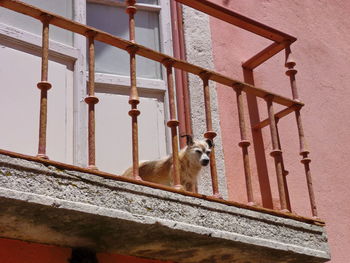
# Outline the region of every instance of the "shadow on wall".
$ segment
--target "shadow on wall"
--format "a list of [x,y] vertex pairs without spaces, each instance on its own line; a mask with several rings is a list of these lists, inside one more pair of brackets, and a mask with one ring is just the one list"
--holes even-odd
[[223,5],[227,6],[231,0],[223,0]]

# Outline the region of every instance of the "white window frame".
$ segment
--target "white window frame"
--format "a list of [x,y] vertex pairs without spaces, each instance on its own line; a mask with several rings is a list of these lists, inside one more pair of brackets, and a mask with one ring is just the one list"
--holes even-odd
[[[73,34],[73,47],[53,40],[49,40],[49,47],[50,55],[68,62],[74,63],[74,84],[73,129],[73,164],[81,166],[87,166],[87,108],[84,99],[86,96],[87,67],[86,62],[86,38],[78,34]],[[170,7],[170,0],[159,0],[159,5],[139,4],[135,6],[140,10],[145,10],[153,12],[159,12],[160,38],[160,52],[171,55],[173,55]],[[41,36],[1,23],[0,24],[0,37],[2,42],[6,42],[18,46],[22,46],[36,53],[40,52],[42,43]],[[161,67],[162,79],[157,79],[137,78],[137,84],[138,88],[164,94],[164,105],[165,119],[167,119],[168,113],[168,102],[166,84],[164,78],[166,74],[164,67]],[[86,1],[90,2],[124,6],[124,4],[113,0],[73,0],[73,20],[86,25]],[[96,83],[116,85],[120,87],[130,87],[130,76],[124,76],[100,73],[96,73]],[[166,143],[167,147],[166,151],[169,152],[169,143]],[[166,130],[166,136],[169,140],[168,132]]]

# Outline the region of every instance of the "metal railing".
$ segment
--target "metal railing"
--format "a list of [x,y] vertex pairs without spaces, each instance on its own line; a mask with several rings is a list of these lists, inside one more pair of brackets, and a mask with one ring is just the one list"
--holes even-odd
[[[295,78],[297,72],[294,68],[296,64],[291,57],[290,45],[294,42],[296,38],[205,0],[175,0],[177,1],[273,41],[272,44],[254,56],[243,64],[246,82],[242,82],[201,67],[152,50],[136,43],[135,38],[135,15],[137,10],[135,6],[135,0],[126,0],[126,11],[129,16],[129,25],[130,39],[126,40],[89,26],[74,21],[16,0],[0,0],[0,6],[29,16],[41,21],[43,26],[42,35],[42,67],[41,81],[37,84],[41,94],[40,113],[39,146],[36,160],[53,163],[57,165],[90,172],[105,177],[146,185],[227,204],[241,206],[252,209],[322,224],[321,220],[317,219],[317,213],[312,185],[308,154],[301,120],[300,111],[304,104],[299,100]],[[213,197],[183,191],[180,182],[178,147],[178,130],[179,122],[176,117],[175,97],[173,75],[174,68],[199,76],[203,81],[206,123],[207,130],[203,137],[213,140],[217,135],[212,126],[211,108],[209,88],[209,80],[222,84],[236,93],[241,141],[238,143],[242,150],[248,205],[240,204],[220,199],[214,150],[212,152],[210,166],[212,182]],[[46,157],[47,101],[48,91],[51,87],[48,78],[49,25],[53,25],[81,35],[85,36],[88,42],[88,52],[89,56],[88,65],[89,74],[88,87],[88,96],[84,99],[88,106],[88,166],[89,170],[51,161]],[[95,159],[95,106],[99,101],[95,94],[94,85],[95,68],[95,44],[96,40],[129,52],[130,58],[130,80],[131,84],[129,102],[132,127],[132,141],[133,179],[123,178],[97,170]],[[166,69],[169,103],[170,120],[166,124],[171,130],[171,135],[173,158],[173,188],[142,181],[138,173],[139,158],[138,147],[138,117],[140,113],[137,107],[140,101],[136,84],[136,55],[142,56],[162,64]],[[270,127],[272,146],[271,155],[274,159],[278,184],[279,197],[282,211],[276,211],[256,206],[253,194],[251,171],[248,152],[249,145],[248,132],[246,127],[242,93],[244,92],[250,96],[262,98],[266,101],[268,112],[268,118],[252,126],[252,130],[260,130],[266,126]],[[291,213],[287,183],[277,125],[279,119],[295,111],[300,144],[300,153],[305,170],[313,219],[301,217]],[[286,73],[290,78],[293,100],[253,86],[253,69],[282,50],[286,50]],[[287,107],[281,111],[275,113],[273,104],[277,104]]]

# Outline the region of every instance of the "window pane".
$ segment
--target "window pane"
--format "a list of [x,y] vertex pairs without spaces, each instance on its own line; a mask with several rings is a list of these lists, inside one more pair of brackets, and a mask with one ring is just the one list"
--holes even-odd
[[[99,4],[87,3],[87,24],[122,38],[129,39],[128,16],[125,12],[125,8],[111,6]],[[129,75],[129,56],[127,52],[108,45],[98,42],[96,44],[96,72],[123,75]],[[136,22],[136,42],[157,51],[160,51],[159,38],[159,17],[158,13],[138,10],[135,16]],[[158,79],[162,77],[160,71],[161,69],[160,64],[148,59],[137,56],[137,76],[147,78],[151,78]]]
[[[8,25],[13,26],[32,33],[39,35],[41,35],[42,29],[42,23],[39,21],[28,16],[17,13],[9,10],[5,8],[0,8],[0,22]],[[73,14],[73,0],[21,0],[21,1],[40,8],[60,15],[68,18],[72,20]],[[50,39],[66,44],[71,45],[73,44],[73,33],[56,27],[54,26],[50,26]]]
[[[149,4],[156,5],[158,4],[158,0],[136,0],[136,3],[140,3]],[[117,0],[117,2],[124,3],[125,3],[125,0]]]
[[[129,97],[128,91],[122,92],[108,88],[104,89],[97,86],[96,91],[97,96],[100,100],[99,107],[96,113],[96,162],[98,167],[103,171],[119,174],[132,165],[132,154],[130,120],[128,113],[130,106],[128,103]],[[166,155],[165,136],[166,129],[164,115],[164,102],[162,96],[155,94],[147,94],[139,91],[140,100],[139,109],[142,113],[142,118],[138,119],[139,133],[139,150],[140,160],[153,160],[158,159]]]
[[137,3],[154,4],[156,4],[154,5],[158,4],[158,1],[156,0],[137,0]]

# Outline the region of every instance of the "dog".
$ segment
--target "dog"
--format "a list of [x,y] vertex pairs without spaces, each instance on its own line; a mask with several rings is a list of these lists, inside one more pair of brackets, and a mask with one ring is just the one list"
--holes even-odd
[[[187,191],[196,192],[197,178],[202,167],[208,165],[210,160],[210,154],[214,143],[210,139],[200,140],[193,140],[192,136],[186,135],[187,139],[187,146],[179,151],[179,159],[180,181],[183,188]],[[151,161],[142,161],[139,165],[139,175],[143,180],[169,186],[173,186],[173,156],[171,155],[163,159]],[[121,175],[132,178],[132,167],[130,167]]]

